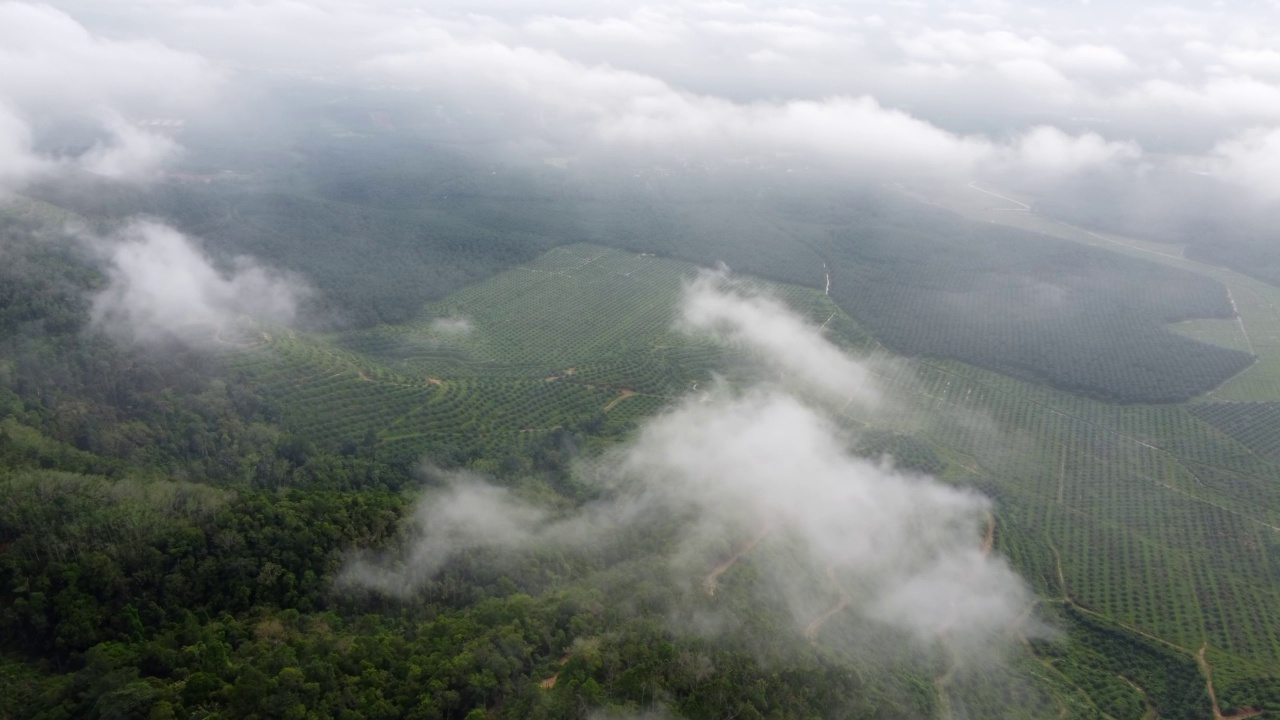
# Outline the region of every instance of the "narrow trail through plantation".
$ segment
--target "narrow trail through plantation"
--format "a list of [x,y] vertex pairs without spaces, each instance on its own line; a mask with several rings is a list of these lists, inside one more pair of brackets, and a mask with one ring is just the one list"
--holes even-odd
[[811,621],[804,629],[804,635],[812,641],[816,639],[817,633],[824,623],[848,606],[852,596],[840,585],[835,575],[835,565],[833,561],[827,565],[826,572],[829,583],[839,591],[838,601],[828,610]]
[[[941,720],[949,720],[952,716],[950,697],[947,690],[951,683],[958,669],[958,663],[947,639],[948,629],[942,629],[940,637],[950,659],[945,671],[934,679],[934,686],[939,702],[939,716]],[[986,516],[984,535],[981,547],[982,556],[989,556],[993,549],[996,520],[994,513],[988,512]],[[1027,609],[1017,621],[1015,626],[1023,643],[1030,645],[1021,629],[1027,618],[1029,618],[1034,605],[1029,605]]]
[[715,597],[719,577],[730,569],[757,544],[772,532],[773,526],[772,522],[765,520],[754,535],[746,540],[732,555],[714,567],[703,580],[702,587],[709,597]]
[[1195,654],[1196,662],[1205,678],[1207,693],[1211,701],[1214,720],[1245,720],[1259,715],[1263,712],[1257,709],[1249,708],[1230,715],[1223,714],[1218,701],[1213,680],[1213,670],[1206,657],[1207,643],[1203,643]]

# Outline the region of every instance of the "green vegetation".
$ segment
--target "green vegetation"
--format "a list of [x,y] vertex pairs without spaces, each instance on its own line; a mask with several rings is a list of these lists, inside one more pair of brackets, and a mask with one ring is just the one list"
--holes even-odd
[[1104,621],[1068,606],[1065,612],[1071,623],[1067,643],[1042,645],[1039,649],[1054,667],[1085,691],[1101,713],[1111,717],[1140,718],[1154,712],[1157,717],[1195,719],[1209,717],[1212,712],[1211,702],[1194,659],[1154,642],[1146,640]]
[[[1280,469],[1274,461],[1260,458],[1197,417],[1199,406],[1114,406],[1034,386],[988,372],[951,363],[922,362],[901,389],[920,398],[918,425],[941,452],[975,463],[970,470],[1000,502],[1002,516],[1020,530],[1000,536],[1028,578],[1045,578],[1043,591],[1063,595],[1130,626],[1190,649],[1206,640],[1214,646],[1265,664],[1280,661],[1276,620],[1258,609],[1280,602],[1272,555],[1277,544],[1275,527],[1280,527],[1280,489],[1273,481]],[[947,412],[989,419],[991,425],[933,420],[932,416]]]
[[1194,406],[1190,409],[1198,416],[1242,444],[1254,453],[1270,460],[1280,461],[1280,403],[1272,402],[1254,403],[1208,403]]
[[[1238,667],[1268,667],[1280,662],[1280,625],[1262,608],[1280,605],[1275,527],[1280,527],[1280,464],[1226,434],[1205,414],[1232,404],[1116,406],[949,361],[926,360],[892,366],[882,380],[912,402],[901,412],[850,418],[861,431],[860,451],[873,456],[889,451],[905,465],[978,484],[1000,502],[999,546],[1050,596],[1062,596],[1117,623],[1109,632],[1147,633],[1181,649],[1177,666],[1185,666],[1202,643],[1214,648],[1227,675]],[[342,422],[343,413],[326,414],[316,395],[380,397],[377,388],[429,375],[441,384],[414,380],[426,397],[455,387],[468,395],[493,386],[497,405],[467,402],[480,436],[513,435],[538,416],[521,414],[531,376],[567,417],[589,417],[619,397],[612,393],[580,395],[589,357],[606,354],[617,336],[626,337],[634,369],[628,374],[620,364],[612,387],[645,387],[647,392],[677,394],[714,366],[710,348],[693,353],[703,361],[686,367],[673,387],[645,386],[646,361],[671,368],[666,354],[691,344],[668,331],[675,288],[691,267],[587,246],[556,250],[528,270],[512,270],[429,308],[419,322],[313,340],[313,353],[326,361],[306,372],[286,371],[288,377],[313,378],[315,390],[300,385],[283,400],[286,416],[317,426]],[[831,318],[827,332],[857,327],[822,293],[790,289],[785,296],[818,324]],[[397,406],[375,425],[387,428],[379,442],[392,446],[432,414],[405,414]],[[639,272],[643,287],[666,288],[667,302],[654,302],[659,292],[629,294],[613,280],[621,272]],[[574,327],[573,342],[557,343],[536,319],[539,312],[555,320],[553,327]],[[273,340],[248,354],[258,368],[287,357],[285,350],[272,362]],[[440,317],[470,319],[467,333],[440,329]],[[871,349],[865,334],[855,330],[839,341]],[[600,428],[611,427],[612,416],[638,397],[614,404]],[[1239,682],[1253,685],[1270,675],[1245,673]],[[355,406],[346,406],[354,424],[365,417]],[[616,309],[600,315],[606,297]]]
[[[1259,329],[1276,320],[1268,286],[1168,257],[1176,269],[1116,259],[1105,250],[962,224],[937,240],[946,217],[784,202],[753,214],[731,199],[707,205],[658,195],[624,207],[604,188],[563,218],[554,212],[563,184],[536,189],[508,177],[497,191],[474,178],[418,189],[402,198],[352,196],[363,183],[262,200],[228,187],[216,202],[188,187],[156,191],[187,213],[198,195],[211,204],[203,229],[234,251],[297,261],[353,324],[310,332],[257,327],[208,351],[120,347],[85,329],[86,294],[102,282],[91,261],[46,224],[49,205],[3,220],[9,262],[0,267],[0,676],[0,717],[585,717],[599,709],[669,709],[689,716],[910,718],[966,713],[973,717],[1188,718],[1280,706],[1280,487],[1280,403],[1221,402],[1280,385],[1280,344]],[[413,491],[436,481],[414,472],[421,459],[482,472],[557,509],[593,498],[570,467],[629,434],[639,421],[722,372],[735,381],[753,370],[736,348],[687,337],[672,328],[679,288],[698,268],[673,256],[745,269],[838,344],[876,358],[880,382],[902,401],[877,414],[847,412],[855,450],[982,490],[996,501],[995,545],[1033,586],[1063,638],[1019,643],[1001,674],[951,674],[945,652],[907,663],[893,656],[902,639],[872,634],[848,613],[835,616],[823,632],[873,640],[881,665],[841,654],[837,641],[798,642],[781,606],[756,604],[751,553],[723,577],[715,599],[690,595],[661,570],[678,517],[587,552],[527,550],[512,563],[483,550],[465,554],[407,603],[335,591],[332,578],[349,551],[396,546]],[[376,245],[301,253],[299,247],[329,232],[392,238],[361,280],[341,266]],[[737,625],[717,640],[674,631],[663,619],[712,607],[730,612]],[[423,211],[418,229],[458,223],[434,239],[383,224],[421,192],[455,204]],[[81,211],[120,218],[154,195],[98,209],[46,194]],[[230,215],[260,203],[256,230],[236,240]],[[262,239],[304,215],[290,239]],[[608,247],[577,242],[615,230]],[[1017,268],[1004,282],[991,274],[999,262]],[[488,242],[522,226],[520,242]],[[752,553],[785,552],[767,541]]]
[[[422,315],[410,323],[328,335],[272,334],[237,357],[234,364],[283,409],[295,433],[334,450],[367,446],[383,458],[409,463],[423,455],[448,466],[496,457],[507,471],[551,467],[561,455],[581,449],[589,437],[620,437],[640,419],[709,380],[711,370],[730,362],[731,352],[708,342],[693,340],[673,328],[681,284],[697,272],[687,264],[595,246],[575,245],[552,250],[535,262],[503,273],[424,308]],[[760,284],[775,289],[819,324],[837,312],[835,305],[816,291]]]

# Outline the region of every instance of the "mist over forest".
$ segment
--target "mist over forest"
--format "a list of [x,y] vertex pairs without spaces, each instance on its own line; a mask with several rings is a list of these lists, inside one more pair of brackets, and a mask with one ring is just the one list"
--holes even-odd
[[1280,174],[1280,27],[1273,3],[1000,2],[688,3],[336,0],[0,2],[0,718],[1074,718],[1280,718]]

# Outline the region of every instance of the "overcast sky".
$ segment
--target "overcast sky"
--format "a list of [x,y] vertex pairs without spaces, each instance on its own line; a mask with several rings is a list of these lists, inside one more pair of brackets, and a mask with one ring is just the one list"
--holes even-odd
[[186,113],[227,100],[247,77],[269,72],[411,87],[438,104],[489,105],[542,121],[518,131],[615,146],[678,151],[813,153],[853,164],[968,174],[993,171],[1068,174],[1103,166],[1138,167],[1175,161],[1248,189],[1263,200],[1280,197],[1280,185],[1268,170],[1280,163],[1280,8],[1276,2],[1158,3],[1006,2],[792,3],[436,2],[429,7],[393,0],[273,0],[230,2],[155,0],[104,3],[78,0],[48,4],[0,2],[0,183],[14,183],[76,160],[42,154],[32,140],[59,112],[95,121],[104,135],[94,153],[75,162],[98,173],[128,178],[180,155],[180,148],[148,144],[128,125],[149,115]]

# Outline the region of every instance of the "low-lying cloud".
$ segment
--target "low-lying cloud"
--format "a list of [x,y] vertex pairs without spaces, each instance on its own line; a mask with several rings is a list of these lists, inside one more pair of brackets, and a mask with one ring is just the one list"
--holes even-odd
[[[51,173],[83,170],[117,179],[132,180],[145,179],[159,166],[176,155],[177,142],[169,137],[133,125],[139,118],[193,111],[207,101],[223,77],[211,62],[198,55],[168,47],[154,40],[116,39],[94,34],[67,13],[45,4],[0,1],[0,107],[0,192],[12,191]],[[68,123],[97,136],[95,143],[69,142],[65,134]]]
[[1280,128],[1254,128],[1219,144],[1213,149],[1208,167],[1213,174],[1252,198],[1265,202],[1280,202],[1280,180],[1275,171],[1280,165]]
[[178,143],[166,135],[148,132],[130,124],[117,115],[107,114],[102,123],[109,136],[94,144],[90,149],[75,159],[74,165],[88,172],[113,179],[139,181],[149,179],[159,170],[180,155],[181,149]]
[[218,269],[191,239],[168,226],[152,221],[134,221],[110,238],[91,241],[103,255],[107,285],[92,298],[91,318],[96,326],[116,336],[132,340],[147,341],[171,338],[212,341],[220,331],[243,319],[276,324],[290,323],[297,313],[300,301],[308,295],[307,287],[297,279],[264,266],[247,257],[237,257],[229,270]]
[[865,406],[874,406],[881,399],[865,362],[855,361],[822,337],[816,328],[805,322],[779,301],[767,295],[735,286],[726,273],[705,272],[686,287],[679,324],[687,332],[714,335],[723,341],[751,348],[786,378],[815,393],[837,397],[841,405],[856,401]]
[[[12,70],[0,77],[0,160],[0,182],[8,189],[48,169],[86,169],[125,179],[146,178],[159,161],[173,158],[171,139],[138,127],[148,140],[99,124],[105,140],[81,162],[42,149],[43,120],[64,115],[101,117],[103,107],[126,119],[192,111],[229,79],[311,77],[341,85],[397,89],[424,99],[424,107],[473,129],[475,117],[499,118],[496,144],[565,157],[630,150],[643,159],[788,158],[784,164],[828,164],[865,174],[999,179],[1011,186],[1121,168],[1135,173],[1171,154],[1215,162],[1250,127],[1270,131],[1280,121],[1275,18],[1244,7],[1029,4],[993,12],[932,2],[868,8],[799,2],[786,7],[728,3],[627,6],[562,2],[552,7],[441,2],[428,11],[398,2],[198,2],[137,5],[104,12],[94,3],[64,0],[56,6],[0,1],[0,64]],[[1229,183],[1248,183],[1250,169],[1237,162],[1219,176]]]
[[388,595],[406,597],[431,579],[457,554],[480,549],[516,550],[535,541],[546,540],[548,512],[523,502],[506,489],[487,484],[481,477],[468,473],[457,473],[451,476],[449,485],[443,492],[433,493],[418,504],[410,521],[414,539],[393,568],[362,559],[349,565],[340,578],[341,583],[366,587]]
[[469,318],[457,316],[451,316],[434,319],[430,324],[430,328],[434,331],[443,334],[456,336],[469,334],[472,330],[474,326],[472,322]]
[[[789,373],[781,380],[736,389],[723,382],[707,394],[687,398],[646,422],[631,440],[610,452],[584,479],[597,484],[606,499],[567,514],[547,512],[472,476],[462,476],[422,500],[414,517],[411,538],[400,556],[378,559],[363,557],[348,563],[339,583],[406,597],[431,580],[458,553],[478,548],[513,553],[536,547],[592,547],[611,536],[609,530],[657,516],[687,517],[670,569],[692,592],[715,591],[711,566],[718,558],[706,548],[741,543],[753,534],[764,544],[749,557],[772,591],[788,598],[797,634],[814,622],[816,596],[846,595],[849,613],[910,633],[926,644],[945,638],[950,643],[986,643],[1009,634],[1030,600],[1026,587],[1006,562],[982,548],[982,532],[992,505],[981,494],[896,468],[888,461],[861,458],[849,451],[849,435],[814,391],[849,393],[867,404],[884,402],[866,366],[838,350],[778,301],[734,289],[723,276],[705,276],[691,285],[683,301],[680,324],[687,332],[714,336],[739,346]],[[797,577],[797,568],[806,568],[810,577]]]
[[511,116],[538,118],[536,125],[510,128],[512,133],[533,133],[550,142],[575,145],[579,151],[595,148],[679,154],[687,160],[792,153],[805,163],[830,163],[865,174],[902,173],[959,176],[999,169],[1068,173],[1134,158],[1142,154],[1136,143],[1107,141],[1095,133],[1074,135],[1052,128],[1035,127],[1009,141],[951,131],[866,95],[839,94],[816,98],[738,100],[676,88],[660,78],[601,64],[590,65],[570,60],[555,52],[491,41],[467,41],[445,32],[437,32],[429,50],[381,55],[360,66],[367,75],[434,89],[458,105],[502,108]]

